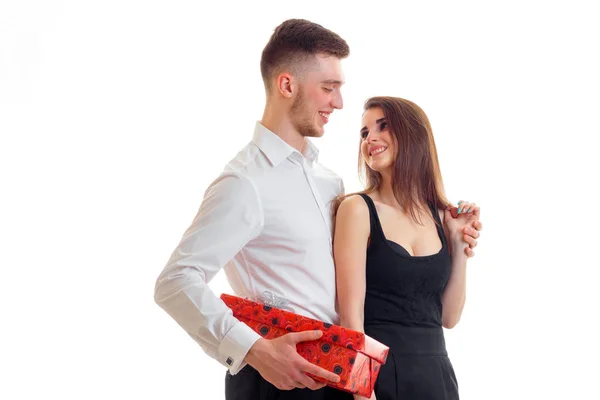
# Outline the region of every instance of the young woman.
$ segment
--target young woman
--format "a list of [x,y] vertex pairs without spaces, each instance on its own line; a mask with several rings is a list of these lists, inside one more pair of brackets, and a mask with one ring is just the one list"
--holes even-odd
[[427,116],[417,105],[404,99],[389,97],[373,97],[366,102],[360,138],[359,164],[366,176],[367,187],[363,192],[342,198],[335,216],[334,255],[336,269],[337,291],[341,325],[361,331],[390,347],[387,363],[381,369],[373,398],[380,400],[395,399],[446,400],[459,398],[457,381],[445,348],[443,328],[452,328],[458,323],[465,301],[466,271],[467,261],[472,252],[468,245],[481,227],[478,207],[472,203],[460,201],[458,218],[453,218],[450,211],[451,206],[445,197],[433,136]]

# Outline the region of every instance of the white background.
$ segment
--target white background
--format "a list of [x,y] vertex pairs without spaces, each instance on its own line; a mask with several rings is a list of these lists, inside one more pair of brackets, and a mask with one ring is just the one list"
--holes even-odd
[[[600,79],[598,14],[592,12],[591,1],[447,2],[347,2],[305,1],[211,2],[204,6],[198,1],[50,1],[0,0],[0,399],[223,399],[225,368],[211,359],[153,301],[154,281],[198,209],[205,188],[252,135],[254,124],[262,115],[264,95],[259,69],[259,56],[274,27],[289,17],[307,18],[339,33],[351,46],[351,56],[345,62],[344,109],[333,114],[324,138],[318,140],[322,162],[343,177],[349,192],[360,189],[356,171],[357,145],[362,103],[371,95],[393,95],[413,100],[427,112],[432,123],[448,196],[452,200],[467,199],[481,204],[484,227],[475,258],[469,262],[468,297],[461,324],[447,334],[448,349],[458,377],[462,399],[598,399],[598,262],[597,152],[592,143],[600,131],[598,119]],[[221,273],[211,284],[217,294],[230,290]]]

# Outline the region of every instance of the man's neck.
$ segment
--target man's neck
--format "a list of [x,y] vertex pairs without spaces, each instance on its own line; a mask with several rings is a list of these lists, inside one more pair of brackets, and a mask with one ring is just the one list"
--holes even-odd
[[261,124],[281,138],[286,143],[302,153],[303,148],[305,144],[305,137],[298,132],[294,127],[286,112],[272,109],[273,108],[266,107],[262,118],[260,122]]

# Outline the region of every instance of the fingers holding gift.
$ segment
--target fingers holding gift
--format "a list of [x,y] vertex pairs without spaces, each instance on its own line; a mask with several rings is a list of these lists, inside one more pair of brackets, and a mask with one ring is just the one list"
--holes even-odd
[[304,373],[300,373],[296,378],[297,379],[296,386],[298,388],[308,388],[312,390],[318,390],[326,386],[326,384],[321,382],[318,382],[313,379]]
[[309,362],[303,359],[305,362],[302,367],[304,371],[313,375],[324,379],[331,382],[339,382],[340,378],[339,375],[336,374],[323,368]]

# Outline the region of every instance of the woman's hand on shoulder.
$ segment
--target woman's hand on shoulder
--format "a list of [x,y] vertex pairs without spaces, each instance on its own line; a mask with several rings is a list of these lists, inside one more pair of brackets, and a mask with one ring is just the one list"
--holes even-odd
[[[449,204],[445,211],[444,218],[444,223],[449,241],[453,248],[463,248],[466,255],[471,257],[475,254],[473,250],[477,245],[477,240],[480,236],[479,232],[482,227],[480,220],[480,207],[473,203],[466,201],[458,201],[458,208]],[[469,246],[464,246],[466,244]]]

